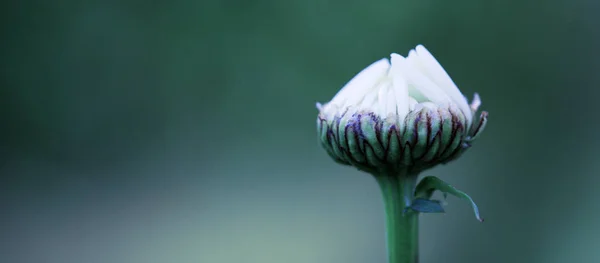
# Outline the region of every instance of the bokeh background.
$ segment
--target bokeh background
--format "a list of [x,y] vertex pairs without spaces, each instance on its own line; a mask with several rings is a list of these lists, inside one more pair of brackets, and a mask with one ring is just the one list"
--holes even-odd
[[600,207],[595,189],[600,182],[598,105],[599,89],[600,2],[583,0],[425,1],[386,0],[364,1],[304,0],[270,1],[266,0],[150,1],[123,0],[85,1],[24,1],[3,1],[0,10],[1,31],[0,52],[0,263],[188,262],[215,263],[336,263],[386,262],[383,205],[377,185],[370,176],[332,162],[316,141],[316,102],[327,102],[347,80],[368,64],[393,52],[404,54],[421,42],[436,56],[467,96],[479,91],[491,119],[485,133],[470,151],[457,161],[426,172],[435,175],[472,194],[487,222],[477,223],[468,204],[450,196],[446,215],[422,215],[420,241],[422,262],[600,262]]

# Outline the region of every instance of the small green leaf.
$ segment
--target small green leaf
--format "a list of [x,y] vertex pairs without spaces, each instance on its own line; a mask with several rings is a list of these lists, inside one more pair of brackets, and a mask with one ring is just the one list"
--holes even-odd
[[433,193],[437,190],[445,194],[450,194],[459,198],[469,201],[474,211],[475,216],[481,223],[485,220],[480,217],[479,210],[476,204],[469,195],[455,188],[449,184],[442,180],[436,177],[432,176],[427,177],[423,178],[416,188],[415,193],[416,200],[421,199],[430,199]]
[[405,208],[407,209],[411,209],[417,212],[426,213],[443,213],[445,212],[443,207],[442,206],[440,201],[436,200],[431,200],[422,198],[418,198],[414,200],[413,201],[411,205],[412,206]]

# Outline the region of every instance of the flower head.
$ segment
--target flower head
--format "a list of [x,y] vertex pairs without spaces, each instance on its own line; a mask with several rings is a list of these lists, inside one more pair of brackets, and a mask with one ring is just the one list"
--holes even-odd
[[375,62],[360,72],[341,89],[329,103],[316,105],[319,110],[317,125],[321,143],[332,158],[338,162],[354,166],[361,170],[373,173],[406,171],[416,173],[439,164],[453,160],[465,151],[482,131],[487,121],[487,112],[482,112],[479,119],[475,122],[475,115],[481,102],[477,93],[470,105],[466,99],[443,68],[425,47],[419,45],[405,57],[394,53],[389,60],[385,58]]

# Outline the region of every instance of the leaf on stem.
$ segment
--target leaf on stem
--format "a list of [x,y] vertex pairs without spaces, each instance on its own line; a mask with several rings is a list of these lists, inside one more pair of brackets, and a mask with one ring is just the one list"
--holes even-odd
[[457,197],[469,201],[473,209],[474,213],[476,217],[481,223],[485,220],[480,216],[478,207],[471,197],[465,193],[455,188],[449,184],[442,180],[436,177],[432,176],[427,177],[423,178],[416,188],[415,193],[416,200],[420,199],[424,199],[429,200],[435,191],[437,190],[445,194],[450,194]]
[[405,212],[409,209],[411,209],[417,212],[426,213],[444,213],[445,211],[440,201],[436,200],[432,200],[423,198],[417,198],[412,202],[411,206],[406,208]]

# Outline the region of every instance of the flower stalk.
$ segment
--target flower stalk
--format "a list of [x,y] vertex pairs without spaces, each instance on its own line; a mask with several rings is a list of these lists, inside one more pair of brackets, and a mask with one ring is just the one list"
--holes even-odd
[[401,175],[391,174],[383,174],[375,176],[382,192],[385,206],[386,222],[386,232],[388,260],[389,263],[418,263],[418,237],[419,233],[418,228],[418,212],[409,209],[413,201],[417,179],[417,175],[399,174]]

